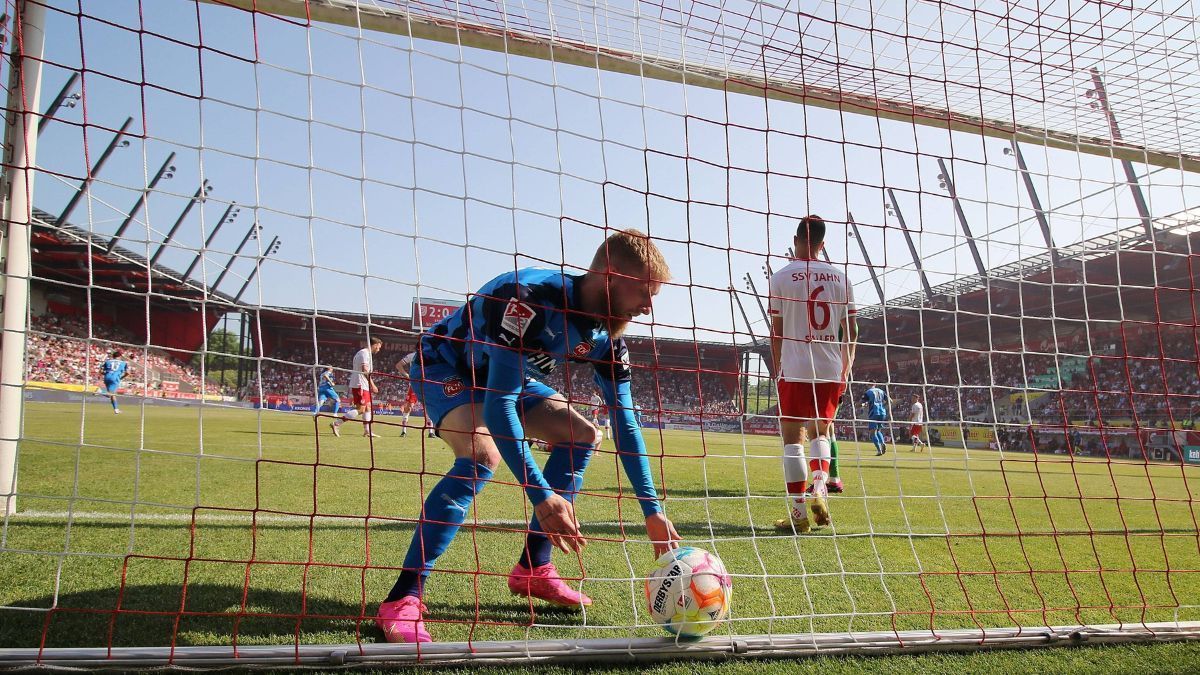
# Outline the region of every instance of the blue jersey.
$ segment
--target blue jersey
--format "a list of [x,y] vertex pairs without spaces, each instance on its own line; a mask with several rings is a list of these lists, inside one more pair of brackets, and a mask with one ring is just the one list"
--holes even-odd
[[874,418],[886,419],[887,413],[885,405],[888,399],[887,394],[881,389],[877,387],[872,387],[865,391],[861,400],[867,404],[868,411],[868,415]]
[[335,389],[335,385],[332,371],[326,370],[321,373],[318,384],[318,389]]
[[467,382],[475,381],[479,387],[487,382],[489,369],[494,358],[517,354],[523,356],[523,375],[543,380],[566,360],[594,363],[597,372],[596,379],[601,388],[630,376],[625,340],[612,341],[600,322],[573,309],[579,306],[577,277],[552,270],[529,268],[504,274],[485,284],[467,303],[432,327],[421,337],[425,364],[442,362],[455,367]]
[[535,506],[552,494],[529,450],[515,405],[527,378],[543,379],[566,360],[593,364],[594,378],[613,416],[619,455],[646,516],[660,511],[641,432],[633,413],[629,356],[624,339],[612,340],[598,317],[580,313],[580,277],[544,269],[528,268],[502,274],[484,285],[467,303],[422,334],[421,355],[424,365],[445,364],[455,369],[469,387],[485,388],[484,419],[505,460],[516,476],[528,476],[528,493]]
[[105,380],[119,380],[123,378],[127,370],[127,363],[120,359],[109,359],[103,362],[102,371]]

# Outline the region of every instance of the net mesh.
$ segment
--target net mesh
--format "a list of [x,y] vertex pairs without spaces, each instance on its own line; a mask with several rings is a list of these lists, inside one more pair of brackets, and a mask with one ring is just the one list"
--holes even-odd
[[[630,376],[657,490],[684,542],[719,555],[734,581],[730,616],[704,644],[742,645],[759,636],[796,653],[891,637],[911,645],[980,628],[973,642],[1004,645],[1009,630],[1109,625],[1131,637],[1183,630],[1200,612],[1195,463],[1200,463],[1200,340],[1196,317],[1196,134],[1196,21],[1189,6],[1044,3],[1037,11],[998,3],[882,3],[870,10],[824,2],[800,11],[764,3],[656,3],[124,2],[46,0],[42,82],[32,219],[29,318],[14,331],[25,347],[22,424],[0,541],[0,660],[53,663],[56,648],[91,649],[110,664],[123,647],[168,648],[162,662],[183,664],[189,646],[237,646],[229,660],[302,664],[308,645],[351,645],[346,653],[373,659],[378,608],[401,571],[414,527],[430,520],[423,502],[454,462],[399,365],[423,332],[499,274],[536,266],[582,275],[604,237],[627,226],[646,231],[672,267],[652,312],[629,325]],[[440,645],[409,654],[432,660],[503,640],[502,657],[568,652],[592,639],[669,638],[649,613],[643,584],[654,561],[636,498],[611,437],[599,445],[576,503],[587,550],[553,557],[561,575],[595,602],[578,612],[511,595],[507,584],[533,515],[521,482],[501,463],[425,586],[426,626]],[[823,255],[852,281],[858,307],[858,356],[834,424],[842,491],[829,496],[833,525],[802,535],[773,526],[788,514],[770,339],[770,275],[789,263],[798,219],[816,211],[831,224]],[[599,423],[592,364],[568,362],[545,379],[585,418]],[[378,336],[371,417],[349,417],[354,353]],[[891,399],[881,447],[861,398],[879,384]],[[102,365],[118,350],[129,371],[108,400]],[[320,400],[323,368],[329,365],[340,402]],[[10,79],[10,117],[32,85]],[[8,21],[5,40],[21,56],[20,21]]]

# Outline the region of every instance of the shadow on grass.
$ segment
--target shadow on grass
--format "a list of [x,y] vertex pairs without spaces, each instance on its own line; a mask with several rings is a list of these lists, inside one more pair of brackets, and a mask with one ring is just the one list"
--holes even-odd
[[[717,497],[747,497],[747,491],[743,489],[734,490],[719,488],[710,488],[706,490],[702,488],[682,488],[668,487],[664,494],[667,498],[676,497],[710,498]],[[618,494],[629,497],[633,494],[629,488],[605,487],[589,487],[584,488],[588,492],[607,494]]]
[[[775,529],[772,522],[764,521],[751,525],[743,522],[697,521],[674,520],[674,525],[684,541],[720,537],[760,537],[792,534]],[[1097,529],[1085,532],[1077,530],[1022,529],[1019,533],[990,532],[986,535],[993,538],[1030,539],[1103,535],[1116,536],[1174,536],[1195,534],[1195,529],[1186,527],[1162,528],[1121,528]],[[270,521],[258,523],[257,529],[264,532],[293,532],[299,535],[311,532],[340,532],[363,529],[363,518],[346,516],[338,522],[318,520],[310,525],[307,521],[287,522]],[[641,540],[644,536],[644,523],[631,515],[625,523],[581,521],[582,530],[586,536],[614,539],[623,536]],[[501,522],[481,522],[478,526],[468,522],[462,526],[464,533],[473,530],[498,536],[514,535],[514,560],[523,542],[525,527],[519,520]],[[410,522],[373,520],[369,527],[374,536],[398,537],[397,541],[408,542],[415,526]],[[27,533],[36,530],[57,535],[64,528],[64,520],[24,519],[18,514],[9,521]],[[195,525],[197,533],[218,532],[242,533],[250,527],[251,517],[247,514],[244,521],[219,522],[200,520]],[[949,533],[933,530],[915,531],[910,534],[921,539],[953,536],[960,539],[986,536],[977,529],[954,528]],[[128,531],[128,522],[89,522],[84,518],[73,521],[73,526],[124,533]],[[185,519],[174,523],[139,521],[136,526],[142,532],[156,530],[175,531],[192,526]],[[843,536],[869,534],[863,531],[844,528],[838,532]],[[875,532],[873,536],[886,537],[897,536],[904,538],[908,533]],[[816,534],[831,534],[832,530],[820,529]]]
[[[123,594],[118,587],[60,595],[56,606],[51,611],[52,598],[47,596],[16,602],[0,609],[0,649],[23,648],[72,648],[225,645],[238,645],[381,642],[384,636],[375,626],[376,599],[364,604],[311,596],[304,598],[299,592],[252,587],[246,592],[241,586],[198,583],[184,587],[167,584],[125,586]],[[510,602],[488,602],[434,603],[429,606],[431,623],[500,623],[518,626],[532,625],[539,617],[552,619],[557,623],[584,622],[581,611],[514,599]]]
[[254,429],[224,429],[223,432],[228,433],[249,434],[259,436],[301,436],[310,438],[315,435],[310,431],[270,431]]

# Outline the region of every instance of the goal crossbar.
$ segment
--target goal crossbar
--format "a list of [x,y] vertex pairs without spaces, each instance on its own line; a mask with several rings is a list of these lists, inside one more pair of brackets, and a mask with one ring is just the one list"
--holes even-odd
[[1169,152],[1114,139],[1080,135],[1003,120],[963,114],[955,111],[831,89],[722,70],[705,65],[657,57],[650,58],[627,51],[530,32],[499,28],[479,23],[426,16],[408,11],[358,3],[354,0],[202,0],[209,3],[263,13],[380,32],[614,72],[817,107],[948,130],[976,134],[1184,171],[1200,172],[1200,156]]

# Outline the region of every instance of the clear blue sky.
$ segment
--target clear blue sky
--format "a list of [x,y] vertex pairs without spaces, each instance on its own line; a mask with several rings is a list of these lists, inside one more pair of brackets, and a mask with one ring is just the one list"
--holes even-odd
[[[797,218],[811,211],[839,221],[852,211],[891,299],[920,289],[896,219],[885,215],[883,187],[894,188],[932,284],[975,272],[949,200],[938,184],[936,157],[953,157],[955,180],[987,265],[995,266],[1045,251],[1041,235],[1005,142],[803,106],[448,45],[322,25],[310,30],[223,7],[182,1],[84,0],[85,18],[49,11],[47,59],[43,97],[44,105],[84,59],[89,70],[82,105],[61,114],[70,121],[115,128],[129,115],[137,138],[113,156],[87,202],[71,218],[75,224],[110,234],[168,152],[177,152],[176,171],[131,229],[124,246],[151,254],[203,176],[215,186],[210,200],[190,215],[162,263],[183,270],[230,199],[244,205],[239,219],[221,232],[201,269],[211,283],[254,218],[265,227],[261,245],[278,235],[284,243],[245,298],[269,305],[408,315],[412,296],[458,298],[514,264],[585,264],[602,236],[599,225],[640,227],[661,240],[678,284],[663,291],[655,311],[655,335],[727,340],[737,311],[725,289],[787,249]],[[1029,162],[1060,246],[1138,223],[1133,203],[1124,187],[1078,201],[1123,179],[1118,163],[1025,144]],[[78,178],[85,172],[84,146],[94,161],[112,136],[103,130],[56,123],[43,136],[38,162],[49,171]],[[1192,175],[1162,170],[1144,183],[1155,216],[1197,204],[1198,180]],[[856,242],[836,230],[827,241],[832,259],[849,262],[860,305],[878,302]],[[79,182],[43,174],[36,185],[35,205],[56,214]],[[242,259],[220,290],[235,292],[253,263]],[[880,58],[904,53],[904,44],[879,46]],[[75,1],[51,0],[50,6],[75,13]],[[1079,117],[1098,115],[1081,102]]]

